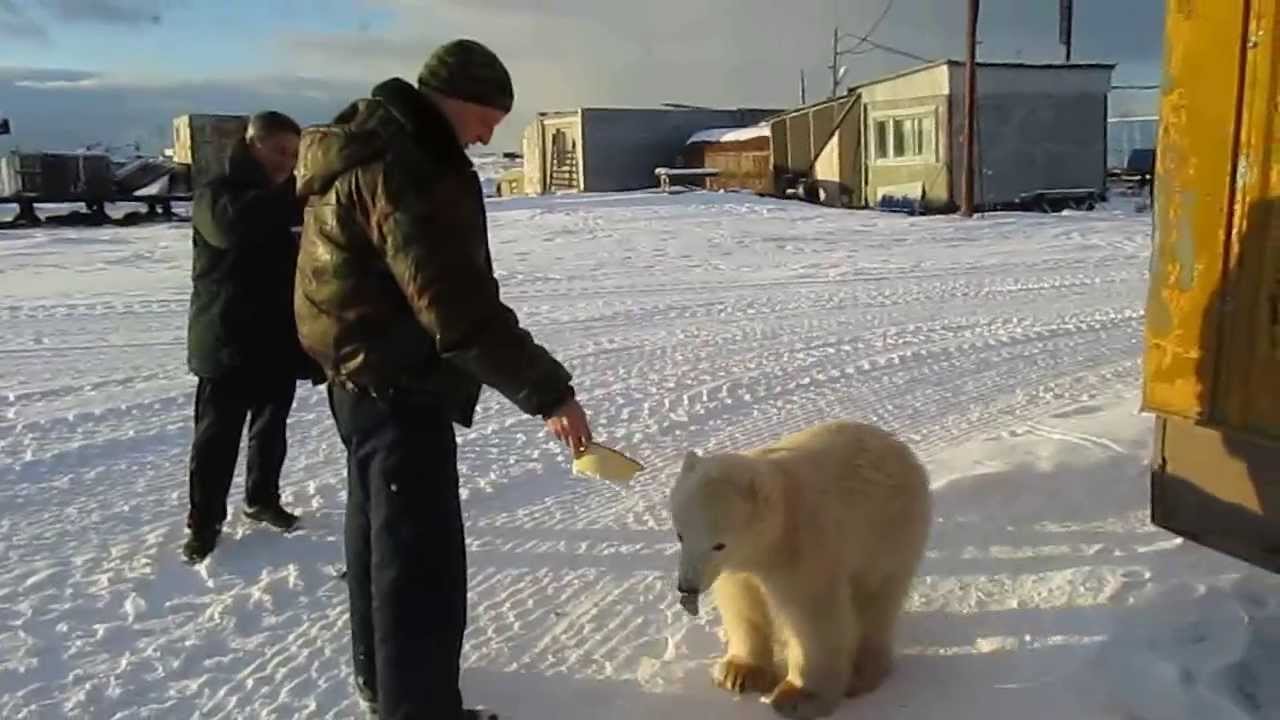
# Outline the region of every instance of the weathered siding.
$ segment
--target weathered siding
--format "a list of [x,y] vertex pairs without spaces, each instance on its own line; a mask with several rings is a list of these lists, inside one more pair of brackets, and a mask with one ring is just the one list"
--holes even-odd
[[810,112],[789,116],[785,120],[787,131],[787,165],[793,174],[805,174],[814,156],[812,141],[812,125]]
[[844,102],[837,103],[833,102],[813,109],[811,113],[810,133],[811,131],[810,145],[815,156],[821,152],[832,133],[837,114],[844,106]]
[[[922,205],[929,211],[946,211],[952,206],[953,200],[951,179],[948,162],[950,147],[947,129],[950,122],[950,111],[947,95],[927,97],[915,97],[867,102],[863,153],[867,166],[867,184],[865,202],[873,206],[877,203],[883,188],[920,182],[923,189]],[[886,114],[916,109],[933,112],[934,124],[935,162],[911,163],[877,160],[875,153],[874,121]]]
[[[862,189],[860,123],[862,104],[855,95],[814,110],[814,145],[822,147],[814,164],[813,179],[817,184],[819,202],[832,206],[855,207],[862,205]],[[834,127],[839,122],[839,128]]]
[[921,98],[945,96],[953,92],[952,84],[953,80],[947,65],[941,63],[913,71],[874,82],[860,87],[858,91],[867,104],[907,100],[917,100]]
[[692,143],[683,150],[682,156],[687,166],[707,167],[720,170],[720,175],[705,178],[705,188],[712,190],[725,190],[742,189],[764,194],[771,194],[774,190],[770,156],[770,138],[766,136],[739,141]]
[[774,192],[781,190],[782,177],[790,173],[788,153],[789,143],[786,120],[776,120],[770,123],[772,169]]
[[[846,95],[792,111],[787,115],[776,118],[771,123],[773,164],[775,177],[780,179],[784,175],[798,177],[819,174],[822,178],[813,178],[821,182],[846,186],[837,194],[834,187],[822,191],[823,196],[844,198],[841,202],[846,204],[861,194],[861,169],[856,167],[860,142],[856,128],[858,111],[854,109],[843,119],[840,132],[833,135],[834,125],[850,102],[855,102],[854,96]],[[856,126],[850,132],[850,124]]]
[[860,96],[843,119],[837,138],[841,148],[841,178],[848,195],[848,201],[851,207],[865,207],[864,153],[865,149],[862,136],[862,118],[866,108]]
[[544,193],[544,173],[542,151],[542,122],[541,118],[536,118],[525,128],[522,138],[522,152],[525,193],[537,195]]

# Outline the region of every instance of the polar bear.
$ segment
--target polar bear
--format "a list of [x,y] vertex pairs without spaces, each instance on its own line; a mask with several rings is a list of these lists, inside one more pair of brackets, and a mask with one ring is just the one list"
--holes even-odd
[[722,618],[728,648],[712,674],[717,685],[734,693],[761,692],[779,714],[796,720],[829,716],[842,699],[875,690],[890,672],[894,627],[928,540],[932,500],[926,471],[909,447],[888,433],[868,424],[836,420],[785,436],[772,445],[743,452],[704,456],[688,452],[669,497],[672,519],[680,544],[678,587],[685,610],[696,614],[698,595],[711,588]]

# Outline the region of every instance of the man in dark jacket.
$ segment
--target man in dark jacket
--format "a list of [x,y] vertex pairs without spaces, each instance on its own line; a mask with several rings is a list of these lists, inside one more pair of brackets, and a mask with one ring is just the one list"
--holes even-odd
[[544,418],[551,433],[575,449],[591,441],[588,423],[571,386],[569,373],[520,326],[516,314],[502,302],[490,259],[482,187],[464,148],[475,142],[488,143],[495,127],[511,109],[514,95],[508,71],[490,50],[470,40],[444,44],[427,60],[415,86],[397,78],[378,84],[370,97],[353,102],[331,124],[308,128],[303,134],[298,183],[307,205],[294,302],[303,346],[328,374],[331,408],[348,456],[348,491],[345,537],[354,667],[358,692],[386,718],[475,718],[478,712],[462,709],[458,664],[466,621],[466,563],[453,423],[470,427],[482,383],[496,389],[527,414]]
[[213,550],[220,534],[246,416],[249,424],[244,516],[288,531],[299,519],[280,506],[279,477],[286,453],[286,422],[293,402],[297,380],[319,372],[299,346],[291,296],[299,246],[293,228],[301,225],[301,202],[294,193],[294,173],[301,130],[291,118],[276,112],[263,112],[251,118],[246,136],[231,152],[226,172],[195,191],[192,210],[193,240],[192,290],[188,331],[188,367],[198,378],[195,405],[195,427],[190,459],[188,533],[183,552],[189,562],[199,562]]

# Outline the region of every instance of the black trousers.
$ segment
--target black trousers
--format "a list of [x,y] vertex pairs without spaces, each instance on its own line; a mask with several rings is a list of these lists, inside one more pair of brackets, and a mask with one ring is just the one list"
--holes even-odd
[[249,426],[245,491],[246,505],[270,505],[279,503],[279,479],[286,453],[286,424],[294,399],[297,381],[289,376],[262,378],[245,374],[199,379],[196,390],[194,434],[189,463],[189,500],[188,527],[207,528],[220,526],[226,518],[226,507],[246,418]]
[[330,406],[347,453],[348,486],[345,539],[353,661],[356,680],[376,696],[381,720],[435,719],[461,718],[460,661],[467,609],[467,570],[457,471],[456,440],[452,423],[443,409],[396,399],[385,401],[329,384]]

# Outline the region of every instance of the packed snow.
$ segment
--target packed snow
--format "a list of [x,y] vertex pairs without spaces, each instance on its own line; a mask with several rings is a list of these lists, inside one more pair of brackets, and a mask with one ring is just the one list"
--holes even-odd
[[[895,672],[879,691],[841,705],[837,719],[1280,718],[1280,583],[1263,573],[1153,527],[1148,520],[1147,468],[1152,420],[1138,410],[1141,334],[1151,218],[1124,206],[1063,215],[993,214],[970,220],[846,211],[729,193],[562,195],[489,201],[492,249],[506,298],[535,334],[571,367],[598,437],[648,464],[629,488],[571,477],[568,457],[535,422],[489,391],[475,428],[459,433],[470,554],[470,625],[463,654],[465,697],[517,720],[761,719],[774,716],[755,696],[738,700],[712,686],[709,671],[722,649],[712,604],[696,619],[679,609],[666,494],[682,452],[741,449],[822,420],[850,416],[899,432],[926,459],[937,495],[932,539],[902,621]],[[286,537],[231,515],[222,544],[205,564],[192,568],[180,561],[194,382],[183,366],[191,230],[178,225],[0,231],[0,718],[360,718],[350,679],[345,589],[339,578],[345,462],[320,388],[302,387],[295,408],[283,484],[285,505],[302,513],[304,528]]]

